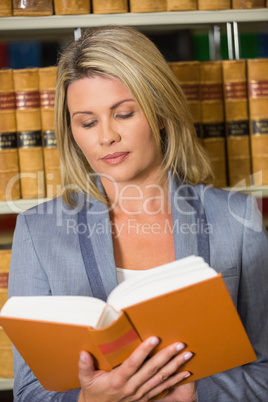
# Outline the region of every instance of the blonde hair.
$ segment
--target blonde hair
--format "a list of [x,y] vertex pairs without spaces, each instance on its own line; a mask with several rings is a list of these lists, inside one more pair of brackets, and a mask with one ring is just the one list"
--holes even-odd
[[[177,79],[162,55],[156,47],[146,36],[132,28],[123,26],[104,26],[87,30],[78,41],[71,44],[62,54],[58,64],[58,75],[56,91],[55,118],[55,129],[63,170],[64,198],[67,203],[72,205],[73,194],[78,190],[91,195],[100,200],[105,201],[92,177],[93,170],[75,142],[71,131],[70,118],[66,99],[68,87],[73,81],[88,77],[97,76],[112,77],[118,79],[130,92],[139,105],[145,116],[152,131],[158,148],[162,150],[163,156],[163,174],[169,170],[171,174],[191,184],[204,183],[211,177],[211,168],[205,152],[198,140],[187,102]],[[159,126],[165,127],[160,131]]]

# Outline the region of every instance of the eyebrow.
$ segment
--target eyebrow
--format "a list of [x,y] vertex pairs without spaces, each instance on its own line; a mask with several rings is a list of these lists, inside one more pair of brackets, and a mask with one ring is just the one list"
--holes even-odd
[[[131,98],[130,99],[126,99],[118,102],[110,107],[110,110],[114,110],[116,108],[120,105],[127,102],[135,102],[135,100]],[[87,114],[89,115],[94,113],[90,111],[77,111],[72,114],[72,117],[77,114]]]

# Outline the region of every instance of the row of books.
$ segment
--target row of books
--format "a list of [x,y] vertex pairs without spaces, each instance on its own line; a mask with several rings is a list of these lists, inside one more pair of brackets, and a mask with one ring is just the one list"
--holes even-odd
[[0,201],[8,200],[42,198],[46,196],[50,198],[57,194],[61,186],[61,178],[59,157],[54,132],[54,107],[55,91],[57,67],[45,67],[13,70],[9,69],[0,70]]
[[[13,365],[12,344],[8,337],[0,325],[0,378],[13,378]],[[8,283],[9,269],[11,253],[11,249],[0,249],[0,311],[8,299]]]
[[178,0],[156,0],[154,1],[148,0],[81,0],[77,1],[73,0],[2,0],[0,7],[0,16],[22,16],[59,15],[64,15],[87,14],[91,13],[98,14],[135,12],[133,13],[146,12],[180,11],[195,10],[216,10],[229,9],[262,8],[267,7],[268,1],[266,0]]
[[[215,178],[212,184],[216,187],[255,185],[268,185],[268,59],[240,60],[170,62],[169,64],[180,83],[188,101],[194,118],[197,134],[211,158]],[[61,192],[61,178],[60,163],[54,131],[54,103],[57,67],[45,67],[14,70],[0,70],[0,201],[10,200],[54,197]]]
[[194,119],[197,133],[203,145],[207,150],[211,158],[215,178],[213,184],[216,187],[255,185],[268,185],[268,58],[258,59],[210,61],[173,62],[169,65],[179,80],[190,105]]

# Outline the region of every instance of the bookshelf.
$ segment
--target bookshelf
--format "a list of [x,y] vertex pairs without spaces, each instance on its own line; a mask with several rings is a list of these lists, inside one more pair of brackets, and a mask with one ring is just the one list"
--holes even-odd
[[[249,24],[255,29],[262,27],[267,31],[268,12],[268,8],[264,9],[232,10],[210,11],[193,11],[171,12],[143,13],[104,14],[72,15],[61,16],[57,15],[42,17],[0,17],[0,41],[4,41],[28,38],[48,39],[58,37],[70,37],[73,39],[80,29],[84,29],[90,27],[113,24],[132,26],[146,33],[151,32],[161,33],[189,28],[197,29],[201,29],[205,28],[211,30],[216,25],[238,24],[240,29],[244,24]],[[44,198],[39,199],[22,200],[17,200],[6,202],[0,202],[0,215],[17,214],[48,200]],[[236,191],[241,191],[255,196],[260,199],[263,198],[268,198],[268,186],[253,186],[245,188],[235,188]],[[0,391],[12,389],[13,385],[13,379],[0,379]],[[234,191],[234,189],[226,188],[229,191]]]
[[[37,199],[31,199],[27,200],[23,199],[18,200],[14,200],[6,202],[0,202],[0,214],[17,214],[35,206],[39,205],[51,199],[47,198],[41,198]],[[252,186],[248,187],[242,188],[238,187],[232,187],[227,187],[223,189],[229,191],[241,192],[255,196],[257,198],[268,198],[268,186]]]
[[[12,35],[16,36],[27,33],[56,30],[57,31],[66,31],[70,32],[78,27],[83,28],[111,24],[119,24],[132,26],[143,29],[150,30],[154,29],[158,31],[169,30],[176,28],[195,27],[199,25],[211,25],[230,22],[245,23],[243,22],[258,23],[268,21],[268,8],[263,9],[226,10],[216,11],[192,11],[141,13],[96,14],[78,15],[68,15],[62,16],[58,15],[39,17],[4,17],[0,19],[0,38],[7,35]],[[49,34],[49,32],[44,33]]]
[[[211,34],[210,39],[214,46],[214,27],[219,25],[227,31],[229,37],[228,47],[233,42],[236,32],[244,26],[250,26],[250,29],[256,30],[260,29],[267,30],[268,12],[268,8],[256,9],[208,11],[192,11],[140,13],[97,14],[75,15],[61,15],[30,17],[4,17],[0,18],[0,41],[23,39],[32,39],[34,34],[34,39],[54,40],[56,34],[58,39],[72,39],[80,35],[78,30],[96,26],[113,24],[133,26],[145,33],[156,33],[173,32],[177,30],[190,29],[188,28],[197,30],[206,28]],[[230,49],[228,53],[233,53]]]

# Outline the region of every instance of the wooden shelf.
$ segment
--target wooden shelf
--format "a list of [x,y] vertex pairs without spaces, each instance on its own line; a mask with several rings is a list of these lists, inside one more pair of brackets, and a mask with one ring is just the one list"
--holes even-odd
[[13,389],[14,381],[14,379],[12,378],[0,378],[0,391],[4,391],[11,390]]
[[[16,214],[24,211],[37,205],[38,205],[43,203],[51,199],[43,198],[38,199],[33,199],[25,200],[23,199],[5,202],[0,202],[0,214]],[[246,188],[240,187],[228,187],[224,188],[225,190],[242,192],[247,194],[251,194],[257,198],[268,198],[268,186],[251,186]]]
[[248,187],[229,187],[223,188],[226,190],[236,192],[242,192],[246,194],[250,194],[256,197],[257,198],[267,198],[268,196],[268,186],[250,186]]
[[145,30],[155,30],[159,31],[192,27],[198,27],[198,25],[207,25],[224,23],[229,22],[248,22],[252,23],[268,21],[268,8],[263,9],[237,10],[205,11],[158,12],[150,13],[138,13],[98,14],[76,15],[68,15],[60,16],[60,15],[32,17],[4,17],[0,18],[0,36],[11,35],[17,36],[23,34],[44,31],[54,32],[67,31],[71,32],[76,28],[84,28],[110,24],[115,24],[133,26]]
[[49,200],[50,199],[45,198],[41,198],[39,199],[34,199],[24,200],[24,199],[8,201],[9,202],[0,202],[0,214],[17,214],[31,208],[35,206],[43,203]]

